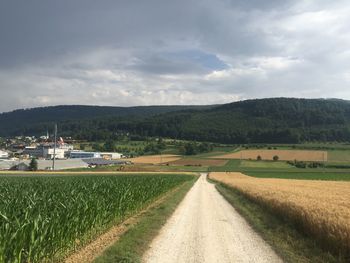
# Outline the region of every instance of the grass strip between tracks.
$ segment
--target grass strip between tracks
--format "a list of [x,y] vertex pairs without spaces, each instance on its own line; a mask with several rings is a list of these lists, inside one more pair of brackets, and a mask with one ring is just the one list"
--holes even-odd
[[320,262],[347,262],[345,258],[340,258],[325,251],[311,238],[298,231],[295,225],[288,221],[274,214],[266,208],[256,203],[243,193],[236,189],[219,182],[211,180],[209,181],[216,183],[216,188],[229,203],[241,214],[257,233],[259,233],[262,237],[276,252],[285,262]]
[[156,237],[162,227],[174,211],[198,178],[194,176],[194,179],[187,182],[171,195],[166,198],[162,203],[146,211],[140,220],[136,224],[132,226],[122,235],[118,241],[104,251],[100,256],[96,258],[94,262],[98,263],[111,262],[141,262],[143,254],[145,253],[154,237]]

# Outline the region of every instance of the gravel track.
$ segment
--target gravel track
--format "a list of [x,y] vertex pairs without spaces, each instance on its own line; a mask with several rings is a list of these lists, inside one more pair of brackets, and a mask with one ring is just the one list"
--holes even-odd
[[144,256],[143,261],[148,263],[195,262],[218,262],[222,263],[231,262],[265,262],[273,263],[282,261],[261,237],[251,229],[251,228],[246,222],[224,198],[220,195],[213,184],[206,181],[206,174],[202,174],[198,181],[188,193],[175,212],[162,229],[159,235],[151,244],[150,248]]

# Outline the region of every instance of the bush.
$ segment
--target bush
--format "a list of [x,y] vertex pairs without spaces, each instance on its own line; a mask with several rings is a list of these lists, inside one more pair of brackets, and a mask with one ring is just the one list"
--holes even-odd
[[29,166],[29,170],[32,171],[37,171],[38,169],[38,163],[36,159],[34,158],[32,158],[30,163]]
[[300,168],[306,168],[307,166],[307,164],[305,162],[301,161],[296,161],[295,163],[295,167]]
[[273,161],[278,161],[279,159],[280,158],[276,155],[274,156],[273,157]]
[[261,161],[262,159],[263,158],[259,155],[258,157],[257,155],[257,161]]

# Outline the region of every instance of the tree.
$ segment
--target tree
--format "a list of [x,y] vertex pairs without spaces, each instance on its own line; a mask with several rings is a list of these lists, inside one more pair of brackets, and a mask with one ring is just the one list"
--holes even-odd
[[148,143],[144,148],[144,152],[150,154],[156,154],[160,153],[160,151],[156,144],[152,143]]
[[99,151],[103,150],[99,143],[95,143],[92,145],[92,149],[95,151]]
[[163,150],[166,148],[166,145],[162,138],[163,137],[159,137],[157,144],[158,149]]
[[112,140],[107,140],[105,144],[104,145],[104,150],[108,152],[114,152],[116,150],[116,146],[114,141]]
[[273,161],[278,161],[279,159],[280,158],[276,155],[274,156],[273,157]]
[[200,153],[209,152],[213,150],[213,146],[210,144],[205,142],[200,144],[199,145],[197,148]]
[[262,158],[259,154],[257,157],[257,161],[261,161],[262,159]]
[[194,143],[186,143],[184,146],[183,150],[184,155],[195,155],[196,153],[196,145],[195,147]]
[[32,171],[37,171],[38,169],[38,163],[36,159],[34,158],[32,158],[30,163],[29,166],[29,170]]

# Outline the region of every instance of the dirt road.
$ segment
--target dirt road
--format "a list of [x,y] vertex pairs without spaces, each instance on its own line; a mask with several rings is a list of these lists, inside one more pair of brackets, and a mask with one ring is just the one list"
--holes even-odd
[[160,235],[153,241],[149,250],[144,257],[144,262],[150,263],[191,262],[218,262],[222,263],[231,262],[283,262],[267,244],[263,241],[261,237],[255,233],[245,221],[217,191],[214,185],[207,182],[205,173],[199,179],[181,203],[173,215],[162,229]]

